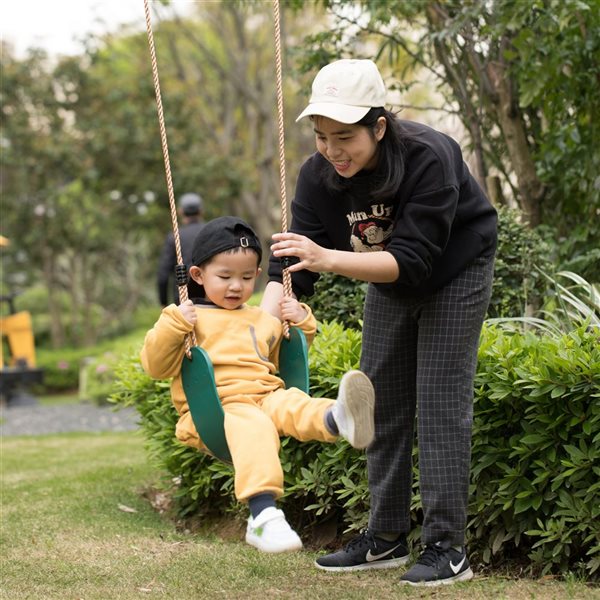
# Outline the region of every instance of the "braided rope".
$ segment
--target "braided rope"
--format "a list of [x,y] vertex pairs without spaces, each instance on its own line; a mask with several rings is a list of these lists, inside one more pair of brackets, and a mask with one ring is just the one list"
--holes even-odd
[[[275,42],[276,84],[278,117],[279,151],[280,188],[281,206],[281,230],[283,233],[287,232],[287,223],[288,219],[287,210],[285,159],[284,111],[283,104],[282,67],[281,37],[279,0],[273,0],[273,7]],[[284,268],[282,273],[283,277],[283,286],[284,296],[288,297],[292,296],[292,289],[291,276],[287,268]],[[289,323],[284,320],[283,327],[283,331],[286,338],[289,338]]]
[[[171,172],[166,129],[161,94],[157,62],[148,0],[144,0],[144,7],[147,33],[151,59],[152,71],[156,100],[162,150],[163,155],[170,210],[177,260],[178,264],[183,264],[176,207]],[[185,347],[186,355],[191,358],[191,347],[196,345],[195,335],[193,331],[185,338]],[[184,302],[188,299],[187,286],[178,286],[180,304]]]

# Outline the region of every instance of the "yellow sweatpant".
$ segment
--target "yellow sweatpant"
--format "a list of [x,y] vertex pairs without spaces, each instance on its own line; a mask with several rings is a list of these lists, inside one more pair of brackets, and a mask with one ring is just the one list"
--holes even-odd
[[234,468],[235,493],[238,500],[242,501],[260,493],[271,493],[277,498],[283,494],[283,472],[279,458],[280,436],[290,436],[302,441],[318,441],[333,442],[338,438],[326,429],[324,421],[325,412],[335,401],[322,398],[313,398],[296,388],[278,390],[265,396],[247,395],[237,395],[221,399],[225,415],[224,425],[225,433]]

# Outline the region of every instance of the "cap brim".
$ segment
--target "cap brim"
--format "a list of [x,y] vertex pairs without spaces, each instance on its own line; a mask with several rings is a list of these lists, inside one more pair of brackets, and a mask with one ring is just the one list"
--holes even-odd
[[361,120],[369,111],[372,107],[354,106],[327,102],[325,103],[310,103],[305,110],[297,117],[296,122],[305,117],[314,115],[323,116],[342,123],[353,124]]

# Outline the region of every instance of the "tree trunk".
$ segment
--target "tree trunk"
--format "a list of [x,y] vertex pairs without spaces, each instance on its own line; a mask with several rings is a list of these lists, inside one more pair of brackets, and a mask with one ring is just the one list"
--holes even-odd
[[48,310],[50,317],[50,336],[52,348],[57,349],[64,345],[65,338],[60,305],[60,300],[56,295],[57,285],[55,274],[55,262],[52,253],[49,251],[42,254],[43,258],[43,276],[45,280],[46,289],[48,290]]
[[487,65],[487,72],[497,94],[498,101],[494,105],[509,155],[511,164],[514,169],[521,194],[521,206],[527,222],[531,228],[538,226],[541,221],[541,202],[545,192],[544,187],[537,175],[534,162],[532,157],[520,111],[516,107],[510,87],[510,81],[505,64],[498,62],[492,62]]

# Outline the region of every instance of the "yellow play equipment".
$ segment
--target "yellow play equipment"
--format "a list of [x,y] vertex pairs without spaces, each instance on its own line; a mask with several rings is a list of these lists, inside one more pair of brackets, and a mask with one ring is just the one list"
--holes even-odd
[[[35,348],[31,314],[26,311],[15,312],[14,301],[14,295],[0,296],[0,302],[7,302],[9,306],[9,314],[0,318],[0,331],[1,335],[0,352],[0,396],[8,402],[11,402],[18,399],[31,398],[24,393],[23,389],[33,383],[42,381],[43,371],[36,366]],[[0,246],[9,246],[9,240],[3,236],[0,236]]]
[[[0,329],[4,343],[4,338],[8,340],[9,355],[7,365],[11,367],[21,366],[36,367],[34,339],[30,312],[23,311],[0,318]],[[0,358],[3,369],[5,365],[4,356],[4,344],[0,345]],[[6,301],[6,296],[1,298]]]

